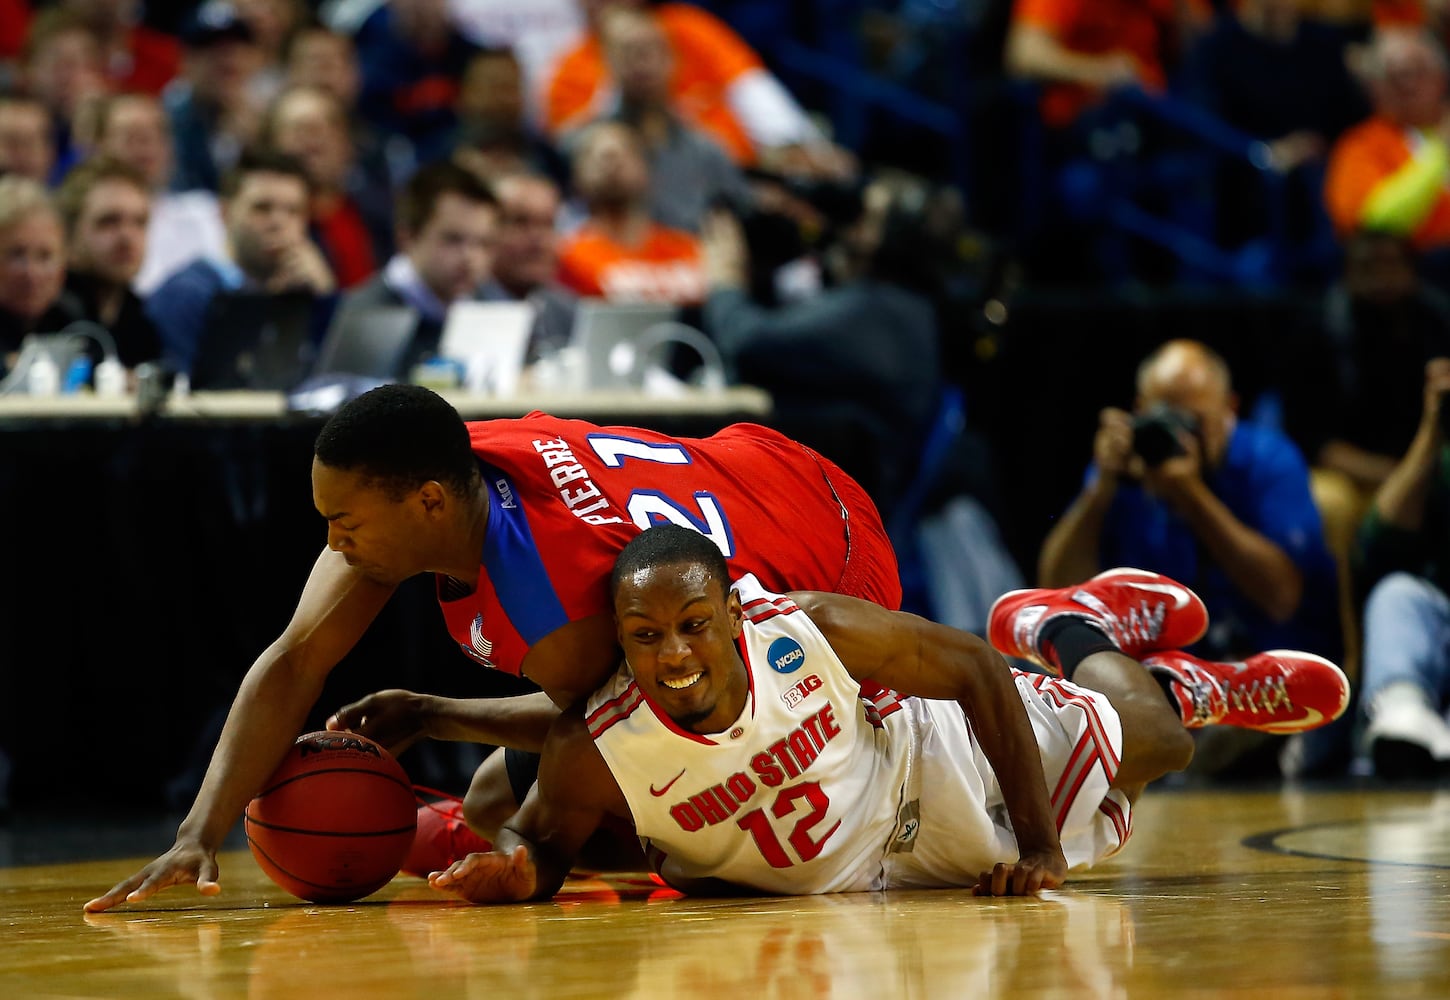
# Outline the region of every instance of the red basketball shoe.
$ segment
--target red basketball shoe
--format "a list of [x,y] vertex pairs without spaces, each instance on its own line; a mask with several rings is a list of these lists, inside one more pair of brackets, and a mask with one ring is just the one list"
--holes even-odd
[[1008,592],[995,602],[989,614],[988,638],[992,646],[1004,654],[1032,661],[1056,674],[1061,672],[1052,650],[1042,650],[1039,640],[1043,624],[1062,615],[1073,615],[1101,628],[1125,655],[1138,660],[1145,653],[1188,646],[1203,636],[1209,620],[1204,603],[1191,589],[1161,574],[1129,568],[1107,570],[1079,585],[1057,589],[1031,589]]
[[419,794],[420,806],[417,813],[417,831],[411,848],[401,868],[402,872],[424,878],[433,872],[447,869],[450,865],[472,853],[485,852],[492,849],[491,842],[472,831],[463,819],[463,803],[461,799],[428,790],[428,794],[439,797],[439,801],[426,801]]
[[1242,662],[1219,663],[1202,660],[1180,651],[1165,652],[1143,658],[1143,665],[1156,675],[1169,677],[1171,693],[1177,698],[1186,728],[1199,728],[1208,725],[1225,725],[1277,734],[1290,734],[1317,728],[1341,716],[1351,695],[1347,678],[1336,664],[1307,652],[1275,650],[1252,655]]

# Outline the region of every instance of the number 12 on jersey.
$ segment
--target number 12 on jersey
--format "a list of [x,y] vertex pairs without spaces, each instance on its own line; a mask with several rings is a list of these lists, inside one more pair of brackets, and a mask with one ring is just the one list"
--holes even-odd
[[[774,818],[784,818],[797,810],[797,800],[804,798],[809,811],[795,823],[787,839],[800,862],[808,862],[819,856],[826,843],[840,825],[839,819],[817,841],[811,834],[811,829],[824,819],[830,805],[829,798],[818,782],[810,781],[781,789],[768,810]],[[781,869],[790,867],[797,863],[785,849],[777,837],[764,808],[758,808],[743,815],[737,821],[737,826],[751,835],[762,855],[773,868]]]

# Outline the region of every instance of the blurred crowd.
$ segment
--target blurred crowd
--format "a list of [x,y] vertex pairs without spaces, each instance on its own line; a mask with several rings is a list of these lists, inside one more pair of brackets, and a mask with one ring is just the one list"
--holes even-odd
[[[320,351],[345,317],[402,305],[415,317],[406,346],[370,377],[406,379],[436,351],[449,308],[462,301],[533,303],[529,365],[545,364],[567,345],[580,301],[667,302],[717,347],[728,379],[772,391],[776,426],[833,457],[865,483],[892,523],[937,512],[968,560],[1002,560],[982,508],[943,507],[941,496],[970,494],[992,507],[991,460],[924,465],[924,453],[949,416],[964,354],[986,356],[1014,289],[1025,284],[1127,288],[1192,285],[1290,292],[1311,303],[1285,337],[1299,363],[1276,384],[1274,413],[1240,414],[1231,367],[1209,345],[1178,339],[1139,359],[1134,399],[1104,402],[1082,486],[1024,575],[1060,587],[1124,561],[1171,574],[1201,590],[1219,627],[1205,641],[1217,657],[1288,644],[1346,662],[1363,694],[1352,717],[1317,740],[1273,747],[1276,768],[1297,773],[1344,771],[1362,749],[1385,774],[1424,775],[1450,761],[1450,613],[1435,527],[1450,477],[1439,416],[1450,350],[1450,104],[1446,0],[758,0],[247,0],[141,4],[138,0],[0,0],[0,376],[27,338],[85,320],[108,331],[120,363],[190,374],[219,304],[242,294],[293,303]],[[961,454],[974,456],[972,414],[949,429]],[[1143,455],[1140,428],[1169,441],[1166,454]],[[1411,657],[1403,634],[1436,635]]]

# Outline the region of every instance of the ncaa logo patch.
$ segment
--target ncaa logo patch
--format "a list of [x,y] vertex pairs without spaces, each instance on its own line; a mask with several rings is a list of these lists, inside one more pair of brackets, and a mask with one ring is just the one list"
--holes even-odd
[[804,651],[797,641],[788,637],[780,637],[771,643],[767,651],[767,659],[771,668],[779,674],[788,674],[794,672],[804,665],[805,657]]

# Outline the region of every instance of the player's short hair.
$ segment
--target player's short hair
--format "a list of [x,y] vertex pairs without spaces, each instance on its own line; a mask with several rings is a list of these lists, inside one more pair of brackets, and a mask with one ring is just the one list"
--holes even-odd
[[476,487],[480,474],[466,425],[452,405],[427,388],[408,384],[389,384],[371,390],[344,404],[321,428],[313,451],[317,459],[329,467],[359,474],[397,500],[428,481],[437,481],[462,497]]
[[641,569],[674,565],[702,565],[719,583],[723,592],[728,593],[731,583],[727,562],[720,548],[703,533],[672,523],[665,523],[648,528],[633,538],[618,555],[610,579],[611,603],[616,598],[620,587],[625,579]]
[[395,212],[398,228],[407,234],[416,235],[422,231],[433,217],[438,203],[445,194],[455,194],[465,200],[497,208],[497,201],[491,189],[480,177],[469,170],[449,160],[440,160],[426,165],[416,171],[398,194]]

